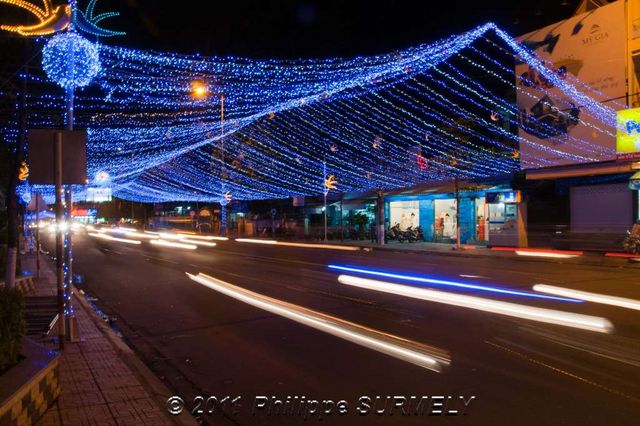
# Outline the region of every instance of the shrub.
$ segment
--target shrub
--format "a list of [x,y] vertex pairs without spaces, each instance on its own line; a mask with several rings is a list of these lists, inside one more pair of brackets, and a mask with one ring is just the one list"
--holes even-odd
[[15,364],[18,360],[20,354],[21,344],[21,340],[26,331],[26,323],[24,317],[24,299],[22,294],[19,290],[0,287],[0,374]]

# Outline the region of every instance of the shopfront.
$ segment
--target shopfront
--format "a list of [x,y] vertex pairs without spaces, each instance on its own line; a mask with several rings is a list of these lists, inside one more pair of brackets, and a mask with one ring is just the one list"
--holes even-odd
[[485,204],[487,207],[489,244],[495,246],[518,246],[519,238],[518,215],[518,204],[520,201],[520,194],[516,191],[507,191],[503,192],[487,192],[485,195]]
[[506,185],[491,186],[486,185],[483,189],[461,190],[457,198],[455,192],[434,192],[411,195],[399,195],[391,194],[387,196],[387,227],[398,224],[403,230],[410,226],[415,227],[419,225],[422,229],[426,242],[455,243],[459,226],[460,239],[463,244],[483,244],[506,246],[517,246],[522,244],[523,222],[526,218],[520,217],[520,194]]

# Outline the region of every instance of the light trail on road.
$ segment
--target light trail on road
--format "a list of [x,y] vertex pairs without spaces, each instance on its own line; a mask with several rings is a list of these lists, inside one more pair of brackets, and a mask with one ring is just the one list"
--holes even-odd
[[202,273],[196,275],[185,273],[189,278],[205,286],[235,299],[264,310],[363,346],[433,371],[440,371],[451,362],[446,352],[440,349],[372,329],[312,310],[253,292]]
[[543,284],[537,284],[533,286],[533,290],[544,293],[570,297],[575,297],[586,301],[620,307],[635,310],[640,310],[640,300],[637,300],[626,298],[588,292],[565,288]]
[[360,247],[343,245],[319,244],[311,243],[305,243],[285,242],[274,240],[249,239],[247,238],[236,238],[235,241],[243,243],[251,243],[269,245],[278,245],[283,246],[304,248],[325,249],[333,250],[352,251],[356,251],[360,250]]
[[490,292],[501,294],[520,296],[538,299],[542,299],[566,302],[580,303],[583,301],[576,298],[570,298],[550,296],[543,295],[530,292],[525,292],[503,288],[480,285],[439,279],[422,276],[409,275],[390,271],[377,270],[369,268],[356,267],[336,265],[331,264],[327,266],[329,269],[383,277],[415,282],[431,284],[435,285],[446,286]]
[[120,238],[115,237],[102,233],[88,233],[88,235],[93,237],[98,238],[105,240],[125,243],[139,245],[143,243],[139,240],[136,240]]
[[548,323],[604,333],[610,333],[614,328],[610,321],[605,318],[535,307],[488,299],[439,291],[430,289],[413,287],[400,284],[346,275],[341,275],[337,278],[340,283],[356,287],[434,302],[484,311],[514,317]]
[[150,243],[153,245],[165,247],[170,248],[176,248],[183,249],[194,250],[198,247],[197,246],[193,244],[188,244],[177,242],[168,241],[160,239],[156,239],[154,240],[150,240]]

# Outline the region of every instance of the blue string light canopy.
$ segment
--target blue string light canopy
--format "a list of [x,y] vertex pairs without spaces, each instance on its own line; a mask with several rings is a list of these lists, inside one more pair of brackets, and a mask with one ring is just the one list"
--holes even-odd
[[[95,84],[77,91],[75,111],[78,125],[88,129],[88,175],[109,174],[114,196],[145,202],[192,200],[224,203],[226,199],[261,199],[323,194],[326,175],[336,176],[339,192],[358,191],[376,188],[390,189],[456,177],[483,177],[519,171],[519,148],[526,143],[532,151],[551,153],[555,158],[581,162],[602,160],[612,155],[611,149],[570,135],[567,141],[580,147],[579,152],[562,150],[561,144],[538,145],[516,132],[530,125],[520,120],[514,94],[522,90],[513,73],[512,65],[515,59],[525,62],[580,108],[580,120],[599,137],[613,137],[615,130],[615,109],[588,97],[584,83],[569,75],[562,77],[492,23],[427,45],[369,57],[289,60],[208,57],[154,52],[84,42],[68,32],[59,47],[54,42],[43,63],[46,73],[60,85],[86,86],[90,74]],[[34,73],[29,76],[34,93],[32,97],[35,124],[48,125],[54,120],[49,112],[64,106],[64,96],[57,94],[45,77]],[[70,73],[64,54],[70,49],[78,53],[78,64]],[[544,123],[536,128],[538,134],[547,131],[550,141],[557,137]],[[553,166],[548,154],[539,158],[537,166]],[[74,189],[77,198],[82,197],[82,188]],[[222,98],[225,112],[221,121]]]

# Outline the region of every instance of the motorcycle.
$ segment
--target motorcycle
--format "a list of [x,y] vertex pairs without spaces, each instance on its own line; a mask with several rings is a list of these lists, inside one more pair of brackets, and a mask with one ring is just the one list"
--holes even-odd
[[402,231],[401,232],[400,229],[399,224],[396,224],[387,231],[387,240],[396,240],[401,241],[402,235],[401,237]]
[[416,230],[414,230],[412,226],[409,226],[403,233],[403,239],[411,243],[411,242],[415,242],[417,239],[417,234]]
[[637,233],[633,232],[627,231],[627,235],[623,241],[623,247],[624,251],[630,254],[640,254],[640,237]]

